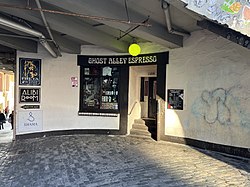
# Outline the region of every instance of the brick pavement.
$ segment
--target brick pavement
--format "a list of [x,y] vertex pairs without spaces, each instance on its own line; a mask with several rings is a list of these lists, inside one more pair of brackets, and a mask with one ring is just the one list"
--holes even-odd
[[183,186],[188,187],[203,186],[220,187],[229,186],[246,187],[250,186],[250,160],[217,153],[193,148],[187,146],[165,142],[158,142],[148,139],[141,139],[127,136],[83,135],[59,136],[22,140],[12,143],[4,143],[0,144],[0,186],[7,187],[92,187],[99,186],[104,187],[141,186],[145,187],[160,186],[166,187],[170,186],[175,187],[179,187]]

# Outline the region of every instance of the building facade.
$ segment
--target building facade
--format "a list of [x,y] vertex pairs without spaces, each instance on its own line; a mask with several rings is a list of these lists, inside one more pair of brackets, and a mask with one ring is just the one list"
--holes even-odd
[[163,140],[184,143],[237,155],[249,157],[250,139],[250,77],[249,50],[207,31],[197,31],[185,40],[183,48],[168,50],[160,50],[156,53],[149,53],[138,56],[137,60],[126,54],[115,53],[98,47],[88,46],[82,46],[81,55],[63,53],[62,57],[54,58],[40,47],[37,53],[31,53],[17,52],[16,101],[16,123],[15,134],[17,139],[58,134],[89,133],[123,135],[129,134],[135,119],[152,117],[157,119],[157,140]]

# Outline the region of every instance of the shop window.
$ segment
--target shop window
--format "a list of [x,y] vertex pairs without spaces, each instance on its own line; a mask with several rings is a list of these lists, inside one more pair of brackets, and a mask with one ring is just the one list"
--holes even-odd
[[91,67],[81,67],[80,100],[80,112],[118,112],[119,106],[119,76],[120,74],[119,67],[111,67],[107,66],[101,67],[95,67],[89,66]]

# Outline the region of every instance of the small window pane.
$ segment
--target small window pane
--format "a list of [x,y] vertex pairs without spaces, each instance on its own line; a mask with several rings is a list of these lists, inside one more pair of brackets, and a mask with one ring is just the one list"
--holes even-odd
[[100,82],[98,78],[89,77],[85,77],[83,83],[84,84],[83,89],[83,107],[86,108],[99,108],[100,104]]

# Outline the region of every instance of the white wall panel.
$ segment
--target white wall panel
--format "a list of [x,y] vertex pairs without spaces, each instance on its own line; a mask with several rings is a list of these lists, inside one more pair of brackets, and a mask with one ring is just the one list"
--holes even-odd
[[[77,55],[63,53],[62,57],[54,58],[49,55],[43,48],[39,48],[38,53],[26,53],[18,51],[17,56],[17,62],[19,57],[30,58],[35,58],[42,59],[42,72],[41,95],[41,99],[40,108],[43,112],[43,126],[42,131],[64,130],[73,129],[119,129],[119,121],[120,117],[102,117],[82,116],[78,116],[80,87],[71,87],[71,77],[78,77],[78,81],[80,82],[80,68],[77,64]],[[93,49],[88,49],[88,55],[90,55],[92,50],[93,55],[97,54],[102,53],[103,49],[100,48],[91,50]],[[22,111],[25,109],[19,108],[25,104],[20,104],[18,98],[17,99],[17,111]],[[23,132],[18,132],[17,130],[17,134],[23,134]],[[17,93],[17,98],[20,95]],[[18,73],[18,67],[17,70]]]
[[192,33],[191,37],[185,41],[183,48],[170,51],[170,58],[167,75],[167,89],[184,89],[185,98],[184,103],[184,110],[181,111],[168,109],[165,116],[165,134],[168,135],[191,138],[221,144],[243,147],[250,147],[250,72],[250,55],[249,50],[207,31],[199,31]]

